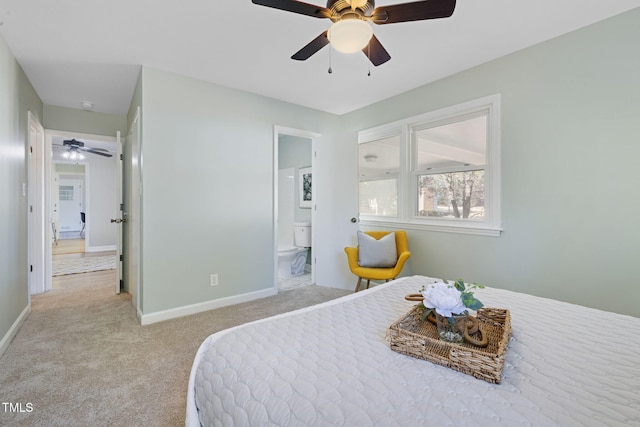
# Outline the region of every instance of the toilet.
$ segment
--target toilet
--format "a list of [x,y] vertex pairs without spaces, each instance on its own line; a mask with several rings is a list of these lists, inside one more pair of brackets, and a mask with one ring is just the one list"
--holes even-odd
[[307,222],[298,222],[293,224],[294,231],[293,235],[294,239],[294,245],[283,245],[278,247],[278,276],[281,278],[288,278],[304,274],[308,251],[311,246],[311,223]]

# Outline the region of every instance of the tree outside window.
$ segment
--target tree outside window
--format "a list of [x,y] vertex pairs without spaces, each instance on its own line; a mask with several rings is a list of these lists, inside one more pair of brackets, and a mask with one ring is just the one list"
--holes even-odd
[[474,219],[480,219],[484,217],[484,170],[473,170],[475,171],[455,172],[426,175],[419,175],[418,180],[419,196],[418,209],[418,216],[443,217]]

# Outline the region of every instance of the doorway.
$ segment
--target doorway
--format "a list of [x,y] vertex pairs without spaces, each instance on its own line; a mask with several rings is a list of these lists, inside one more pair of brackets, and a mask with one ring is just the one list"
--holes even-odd
[[[315,261],[313,251],[315,236],[313,225],[315,214],[315,207],[313,199],[313,166],[316,140],[320,135],[316,133],[294,129],[275,126],[274,131],[274,158],[273,162],[274,170],[274,203],[274,287],[279,290],[286,290],[315,283]],[[296,271],[293,275],[284,274],[278,270],[289,272],[289,268],[283,268],[279,264],[287,261],[284,252],[285,247],[294,248],[294,224],[311,224],[311,246],[306,252],[306,262],[304,266],[292,264]]]
[[57,191],[53,190],[52,194],[58,194],[58,199],[52,198],[52,203],[57,206],[57,221],[54,216],[54,224],[58,222],[55,228],[58,232],[57,240],[78,239],[84,239],[85,231],[83,226],[86,222],[84,201],[85,197],[85,165],[69,165],[78,171],[70,174],[63,171],[67,165],[55,163],[54,168],[55,173],[59,178],[54,180],[53,185],[57,185]]
[[[117,165],[119,161],[118,138],[96,135],[46,130],[45,135],[45,156],[51,160],[45,163],[45,181],[44,185],[46,212],[46,219],[42,225],[47,233],[45,280],[44,291],[86,285],[99,272],[100,282],[109,281],[119,290],[118,273],[119,262],[117,255],[118,243],[117,228],[109,221],[119,216]],[[67,143],[72,140],[80,141],[82,150],[74,152]]]

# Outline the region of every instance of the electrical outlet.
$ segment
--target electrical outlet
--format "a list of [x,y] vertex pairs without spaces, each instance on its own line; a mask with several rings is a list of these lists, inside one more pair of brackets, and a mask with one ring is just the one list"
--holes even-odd
[[210,286],[217,286],[218,284],[218,275],[217,273],[215,274],[211,274],[210,277]]

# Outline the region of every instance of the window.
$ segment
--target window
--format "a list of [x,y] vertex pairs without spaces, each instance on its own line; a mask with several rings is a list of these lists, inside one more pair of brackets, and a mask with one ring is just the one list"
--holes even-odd
[[396,225],[400,223],[404,227],[496,236],[500,235],[500,156],[499,94],[358,133],[359,134],[360,218],[363,223]]
[[485,211],[484,207],[487,122],[487,110],[469,117],[456,117],[452,123],[438,124],[422,129],[414,130],[412,144],[416,154],[413,174],[417,180],[417,211],[415,215],[445,218],[483,219]]
[[359,174],[360,178],[359,191],[359,205],[361,214],[384,217],[398,217],[398,181],[400,170],[400,139],[399,134],[359,144]]
[[72,186],[60,185],[59,188],[59,200],[64,201],[73,201],[74,199],[74,187]]

